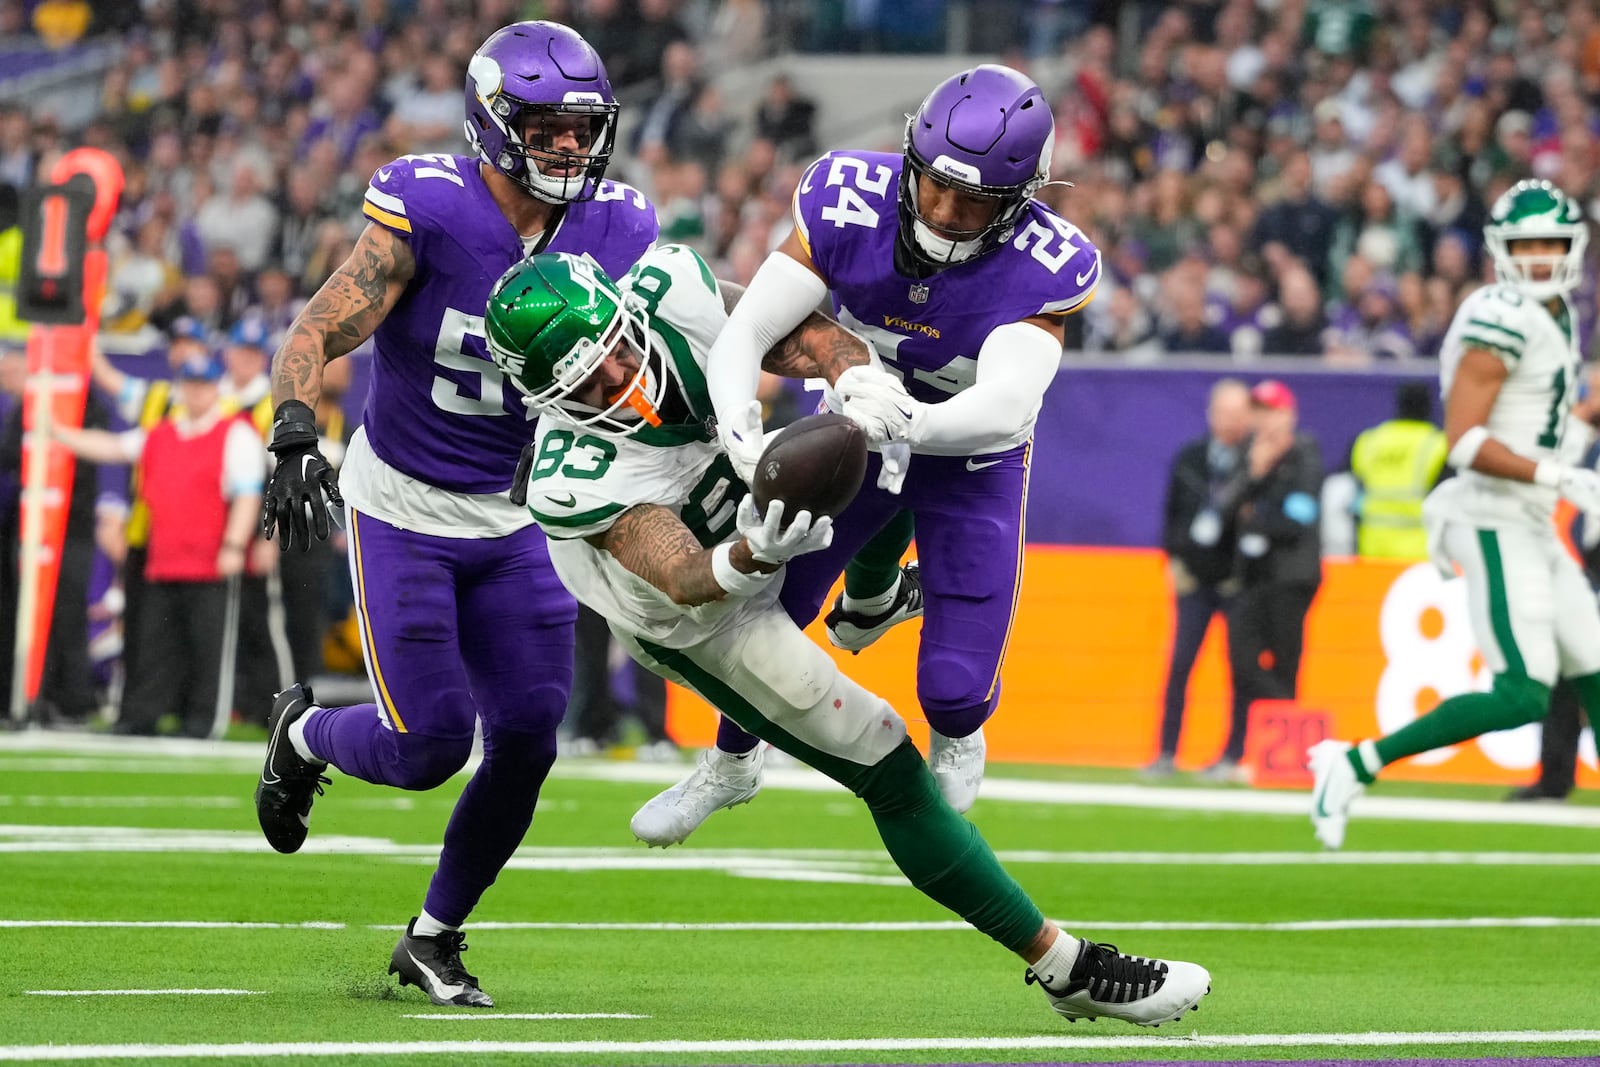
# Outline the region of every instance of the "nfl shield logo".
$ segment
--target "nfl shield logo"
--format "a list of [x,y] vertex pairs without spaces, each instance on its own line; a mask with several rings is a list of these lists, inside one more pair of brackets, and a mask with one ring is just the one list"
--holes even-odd
[[929,287],[919,283],[914,283],[910,286],[909,293],[909,299],[914,303],[921,304],[925,303],[929,295]]

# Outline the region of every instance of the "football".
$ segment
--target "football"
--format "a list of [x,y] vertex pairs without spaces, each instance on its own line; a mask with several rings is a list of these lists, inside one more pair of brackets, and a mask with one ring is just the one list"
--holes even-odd
[[801,510],[809,510],[813,516],[836,516],[853,500],[864,478],[867,457],[866,436],[859,426],[841,414],[827,413],[800,418],[781,431],[762,453],[751,488],[755,501],[764,515],[767,504],[777,498],[785,503],[785,522]]

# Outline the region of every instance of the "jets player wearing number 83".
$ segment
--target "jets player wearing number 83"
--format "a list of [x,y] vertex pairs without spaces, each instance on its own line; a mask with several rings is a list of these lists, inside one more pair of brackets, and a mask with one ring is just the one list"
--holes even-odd
[[[706,371],[707,350],[724,323],[727,296],[695,251],[671,245],[648,252],[620,285],[580,257],[540,255],[510,271],[493,290],[485,320],[490,351],[541,416],[527,497],[530,510],[550,538],[550,561],[573,594],[603,617],[629,654],[654,672],[695,691],[743,726],[847,786],[869,806],[886,849],[912,885],[1021,957],[1057,1012],[1071,1019],[1111,1017],[1146,1026],[1177,1019],[1209,989],[1209,974],[1198,965],[1135,957],[1061,933],[999,864],[977,829],[947,804],[893,708],[849,679],[795,624],[787,594],[795,563],[826,551],[834,530],[801,510],[784,529],[782,501],[774,501],[763,516],[713,434]],[[770,372],[834,381],[868,360],[867,346],[826,318],[812,313],[763,360]]]
[[1350,806],[1385,765],[1403,758],[1542,719],[1557,677],[1571,679],[1592,721],[1600,721],[1600,609],[1581,570],[1559,542],[1551,514],[1559,497],[1588,513],[1600,513],[1600,473],[1571,463],[1585,451],[1581,421],[1569,418],[1579,373],[1578,318],[1566,295],[1581,284],[1587,229],[1579,204],[1547,181],[1520,181],[1494,204],[1484,233],[1498,281],[1469,295],[1457,312],[1440,349],[1450,463],[1461,473],[1432,491],[1423,508],[1432,557],[1447,577],[1458,567],[1466,580],[1474,639],[1494,680],[1490,692],[1455,695],[1418,720],[1386,736],[1357,744],[1323,741],[1307,753],[1314,776],[1312,819],[1316,835],[1329,849],[1342,846]]
[[[709,376],[720,432],[735,467],[748,477],[762,449],[759,409],[753,406],[761,354],[828,294],[842,323],[873,341],[886,371],[858,367],[841,380],[831,401],[887,450],[869,466],[867,486],[837,521],[833,547],[796,563],[787,581],[810,622],[846,563],[905,509],[914,517],[921,600],[899,575],[900,543],[868,546],[886,565],[877,602],[852,603],[854,573],[846,577],[846,597],[829,617],[833,642],[841,645],[839,618],[855,619],[867,639],[920,608],[923,620],[917,663],[917,696],[932,731],[930,761],[946,798],[962,812],[976,800],[985,758],[982,727],[1000,698],[1000,672],[1021,579],[1025,503],[1034,421],[1060,364],[1066,317],[1087,305],[1100,278],[1100,253],[1081,231],[1032,198],[1048,179],[1055,124],[1046,98],[1030,79],[1004,66],[984,65],[956,74],[936,87],[907,121],[903,154],[836,150],[807,170],[793,200],[795,230],[761,267],[712,351]],[[759,785],[760,750],[752,737],[724,719],[711,762],[639,811],[634,832],[655,845],[681,841],[712,812]],[[914,458],[905,471],[894,470],[894,451],[908,447]]]
[[551,22],[519,22],[491,35],[471,58],[465,77],[466,131],[475,154],[405,156],[377,169],[365,196],[366,227],[353,253],[298,316],[274,362],[275,421],[271,448],[278,454],[263,524],[289,547],[329,533],[323,491],[335,494],[312,422],[325,363],[374,336],[372,380],[363,420],[340,471],[349,514],[348,546],[363,652],[376,703],[324,708],[299,684],[278,695],[256,801],[259,822],[272,848],[292,853],[301,846],[326,765],[367,781],[419,791],[442,785],[469,761],[476,721],[482,724],[483,762],[460,794],[421,911],[394,949],[389,970],[439,1003],[488,1008],[493,1001],[461,963],[462,925],[525,835],[556,751],[555,736],[571,687],[576,606],[550,568],[544,536],[508,495],[522,448],[533,438],[532,417],[485,349],[481,316],[495,279],[528,254],[546,249],[586,252],[613,270],[624,271],[655,241],[656,212],[637,190],[602,179],[615,137],[617,107],[601,59],[575,31]]

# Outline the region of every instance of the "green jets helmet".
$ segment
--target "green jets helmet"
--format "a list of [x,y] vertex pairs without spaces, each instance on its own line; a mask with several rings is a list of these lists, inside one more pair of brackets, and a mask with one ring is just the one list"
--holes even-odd
[[[1535,299],[1544,300],[1559,296],[1577,287],[1582,282],[1583,258],[1588,236],[1582,210],[1576,201],[1547,180],[1520,180],[1494,203],[1485,232],[1486,246],[1492,258],[1498,280]],[[1555,255],[1512,255],[1511,242],[1532,238],[1553,238],[1568,241],[1567,252]],[[1533,278],[1533,271],[1540,266],[1551,267],[1549,279]]]
[[[486,342],[493,361],[524,395],[524,403],[537,412],[553,411],[582,427],[605,436],[628,436],[647,425],[659,425],[658,411],[665,376],[652,370],[649,325],[642,301],[619,287],[591,257],[549,252],[530,257],[513,266],[495,283],[488,300],[485,318]],[[640,358],[639,370],[601,408],[582,403],[573,397],[619,343],[630,345]]]

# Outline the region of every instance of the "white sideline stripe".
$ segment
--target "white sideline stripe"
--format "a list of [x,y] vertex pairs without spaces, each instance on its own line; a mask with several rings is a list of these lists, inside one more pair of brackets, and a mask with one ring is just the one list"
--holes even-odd
[[424,1020],[465,1021],[530,1020],[641,1019],[650,1019],[654,1016],[644,1014],[599,1012],[595,1013],[446,1013],[420,1014],[404,1014],[401,1018]]
[[[662,851],[633,847],[582,848],[523,846],[507,864],[505,869],[578,872],[605,870],[653,871],[722,871],[736,876],[844,881],[897,886],[904,884],[885,852],[876,850],[802,849],[714,849]],[[1574,867],[1600,866],[1600,852],[1329,851],[1308,849],[1303,851],[1215,852],[1001,850],[996,855],[1007,864],[1198,866],[1495,866]],[[266,842],[254,831],[172,829],[116,826],[48,826],[33,824],[0,824],[0,853],[122,852],[231,853],[272,854]],[[400,844],[386,838],[322,835],[310,838],[302,854],[337,855],[380,855],[435,864],[439,846],[435,844]]]
[[58,795],[0,795],[0,807],[122,808],[237,808],[242,806],[244,799],[237,797],[215,796],[124,796],[112,795],[90,796]]
[[277,923],[273,922],[174,920],[149,920],[143,921],[121,920],[0,920],[0,929],[53,928],[141,928],[164,929],[244,929],[331,930],[344,929],[347,924],[336,922]]
[[[1053,920],[1063,927],[1100,931],[1239,932],[1309,932],[1406,929],[1489,929],[1600,928],[1600,918],[1540,916],[1417,918],[1365,918],[1326,920],[1301,920],[1249,923],[1240,922],[1128,921],[1074,918]],[[472,922],[472,931],[713,932],[958,932],[972,929],[961,920],[932,921],[816,922],[742,921],[688,923],[672,922],[574,922],[494,921]],[[254,929],[301,930],[339,930],[347,928],[345,923],[312,921],[297,923],[204,921],[66,920],[0,920],[0,929],[186,929],[209,930]],[[367,929],[392,932],[406,929],[400,924],[367,924]]]
[[[1126,921],[1077,918],[1051,920],[1064,928],[1104,931],[1277,932],[1307,932],[1409,929],[1485,929],[1600,928],[1600,917],[1513,916],[1509,917],[1381,918],[1261,922],[1163,921]],[[659,922],[473,922],[470,929],[478,931],[750,932],[771,931],[818,932],[952,932],[972,930],[965,922],[953,920],[930,921],[820,922],[713,922],[691,923]],[[369,929],[400,932],[407,927],[397,924],[370,924]]]
[[174,995],[207,996],[230,996],[267,995],[267,991],[257,991],[241,989],[190,989],[175,988],[171,989],[117,989],[95,990],[26,990],[27,995],[65,997],[110,996],[151,996]]
[[[64,733],[34,729],[0,736],[0,753],[75,753],[114,758],[96,759],[0,759],[0,770],[133,773],[228,773],[241,767],[258,767],[265,747],[261,743],[169,738],[144,738]],[[1309,793],[1222,788],[1179,788],[1133,784],[1121,785],[1032,780],[991,774],[984,782],[981,799],[1054,805],[1097,806],[1307,817]],[[1579,805],[1542,805],[1366,795],[1357,802],[1354,812],[1359,818],[1600,828],[1600,807]],[[553,778],[664,785],[676,782],[690,769],[687,763],[642,764],[603,759],[559,759],[552,773]],[[763,774],[763,788],[846,794],[846,790],[809,767],[769,768]],[[479,761],[476,755],[460,773],[472,774]],[[192,761],[208,757],[222,765],[209,767]]]
[[1192,1036],[1188,1038],[1132,1035],[1112,1037],[1041,1036],[998,1038],[900,1038],[854,1039],[707,1040],[518,1042],[502,1041],[237,1043],[219,1044],[36,1045],[0,1047],[0,1061],[54,1061],[104,1059],[299,1057],[354,1055],[400,1056],[405,1055],[477,1056],[495,1054],[603,1055],[818,1052],[991,1051],[1082,1049],[1149,1049],[1174,1053],[1203,1049],[1431,1046],[1481,1044],[1569,1044],[1600,1041],[1600,1030],[1559,1031],[1393,1032]]

